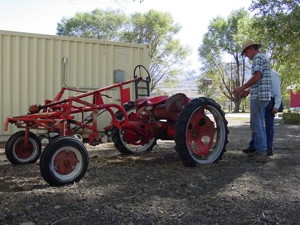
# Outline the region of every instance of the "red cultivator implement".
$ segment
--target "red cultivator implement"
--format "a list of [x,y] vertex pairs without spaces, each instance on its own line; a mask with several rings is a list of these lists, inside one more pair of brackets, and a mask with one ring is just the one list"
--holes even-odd
[[[156,143],[156,139],[169,140],[175,140],[178,156],[185,166],[194,166],[198,164],[214,163],[221,159],[226,147],[228,131],[227,122],[219,105],[210,98],[200,98],[190,99],[180,92],[170,97],[166,96],[151,97],[147,96],[138,98],[134,101],[130,101],[130,88],[125,88],[126,85],[134,83],[136,88],[136,96],[139,97],[139,84],[144,83],[149,87],[150,77],[148,71],[141,64],[134,69],[134,79],[126,81],[92,91],[63,88],[52,101],[46,100],[44,105],[37,105],[31,106],[27,115],[7,118],[5,125],[7,131],[9,122],[24,130],[14,133],[6,143],[5,152],[9,161],[14,164],[20,164],[35,163],[40,157],[40,168],[42,176],[52,186],[68,184],[81,179],[88,168],[89,156],[83,141],[93,145],[100,144],[103,137],[98,129],[97,120],[104,111],[109,113],[111,117],[111,122],[104,130],[109,134],[116,148],[123,154],[130,154],[150,151]],[[120,103],[105,103],[104,98],[111,98],[104,92],[118,88],[120,95]],[[42,136],[49,141],[47,145],[42,152],[41,140],[32,130],[44,130],[48,133]],[[63,99],[62,98],[65,91],[75,91],[81,94]],[[82,132],[89,130],[88,138],[82,138]],[[141,70],[146,70],[148,77],[143,79]]]

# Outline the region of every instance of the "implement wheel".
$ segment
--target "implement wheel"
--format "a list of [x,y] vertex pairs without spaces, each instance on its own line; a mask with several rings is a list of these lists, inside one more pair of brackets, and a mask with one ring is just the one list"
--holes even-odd
[[42,176],[45,180],[48,183],[52,186],[60,186],[68,184],[79,181],[84,175],[88,167],[89,160],[87,151],[85,147],[79,139],[72,137],[59,137],[49,143],[42,153],[40,161],[40,169]]
[[28,143],[26,145],[25,142],[25,131],[19,131],[15,133],[8,139],[8,140],[5,147],[5,153],[7,158],[11,163],[16,165],[19,164],[28,164],[36,162],[38,160],[41,153],[41,143],[38,137],[34,133],[30,132],[29,133]]
[[228,131],[227,124],[224,114],[220,106],[213,100],[205,97],[194,99],[189,103],[185,107],[181,113],[175,126],[176,134],[175,133],[176,150],[180,159],[184,165],[190,167],[199,164],[205,164],[218,162],[224,153],[227,142]]

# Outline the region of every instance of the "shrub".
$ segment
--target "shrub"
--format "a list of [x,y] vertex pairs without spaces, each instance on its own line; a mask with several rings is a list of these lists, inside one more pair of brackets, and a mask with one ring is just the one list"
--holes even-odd
[[283,120],[285,124],[300,124],[300,114],[298,113],[293,113],[289,112],[287,113],[283,113]]

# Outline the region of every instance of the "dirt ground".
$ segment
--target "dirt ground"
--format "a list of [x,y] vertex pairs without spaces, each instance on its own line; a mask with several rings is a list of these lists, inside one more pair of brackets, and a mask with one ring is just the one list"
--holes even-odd
[[51,187],[41,177],[38,163],[30,165],[14,166],[7,161],[3,149],[0,150],[0,224],[20,224],[24,225],[43,224],[122,224],[126,225],[145,224],[293,224],[300,224],[300,126],[283,124],[281,119],[276,119],[276,152],[268,163],[260,163],[249,160],[240,150],[246,147],[250,133],[248,120],[244,118],[236,118],[228,117],[230,135],[226,153],[219,163],[188,168],[184,167],[179,161],[176,154],[173,141],[160,141],[151,153],[129,156],[120,156],[111,143],[103,144],[95,147],[89,148],[90,162],[88,171],[81,181],[73,185],[58,187]]

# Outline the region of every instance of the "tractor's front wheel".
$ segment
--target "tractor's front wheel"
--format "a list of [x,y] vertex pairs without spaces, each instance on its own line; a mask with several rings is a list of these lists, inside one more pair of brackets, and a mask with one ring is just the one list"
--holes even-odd
[[11,163],[16,165],[19,164],[28,164],[36,162],[38,160],[41,153],[41,143],[38,137],[34,133],[30,132],[29,133],[28,140],[26,144],[25,137],[25,131],[18,131],[11,136],[6,143],[5,149],[5,153],[7,158]]
[[[151,139],[146,143],[143,143],[143,142],[139,135],[136,135],[135,131],[125,130],[119,129],[113,126],[112,131],[112,139],[114,143],[114,146],[118,149],[121,154],[128,155],[136,153],[140,153],[145,152],[153,150],[152,149],[156,144],[156,139],[155,137]],[[136,113],[136,107],[134,106],[134,102],[129,102],[123,106],[128,115],[129,119],[130,120],[134,120],[134,122],[137,122]],[[121,119],[124,117],[123,116],[119,110],[116,114],[117,119]],[[130,135],[134,136],[135,134],[136,136],[133,141],[132,139],[130,142],[127,140]],[[145,113],[150,117],[152,116],[151,112],[146,110],[141,114]]]
[[85,147],[81,141],[76,138],[66,136],[57,138],[49,143],[43,151],[40,160],[40,168],[41,174],[44,179],[48,183],[52,186],[60,186],[68,184],[79,181],[84,175],[87,170],[89,161],[88,153]]
[[180,159],[184,165],[190,167],[199,164],[205,164],[218,162],[222,157],[225,151],[225,148],[228,141],[227,139],[228,133],[227,122],[225,118],[224,113],[219,105],[212,99],[202,97],[200,98],[194,99],[184,107],[178,118],[175,128],[176,134],[175,133],[176,150]]

